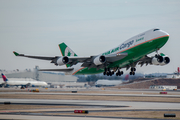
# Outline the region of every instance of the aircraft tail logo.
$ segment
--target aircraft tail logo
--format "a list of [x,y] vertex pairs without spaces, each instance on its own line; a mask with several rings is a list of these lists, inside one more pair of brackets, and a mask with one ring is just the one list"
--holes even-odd
[[59,43],[59,46],[62,56],[77,56],[77,54],[70,49],[65,43],[61,43],[60,45]]
[[4,82],[8,81],[8,80],[4,74],[3,73],[1,74]]
[[[65,43],[61,43],[60,45],[59,43],[59,46],[62,56],[77,56],[77,54],[70,49]],[[68,64],[66,64],[66,67],[70,67],[70,65]]]

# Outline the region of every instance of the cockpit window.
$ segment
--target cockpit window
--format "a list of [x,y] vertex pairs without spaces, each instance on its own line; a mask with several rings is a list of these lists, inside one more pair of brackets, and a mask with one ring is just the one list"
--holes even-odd
[[152,31],[156,31],[161,29],[155,29]]

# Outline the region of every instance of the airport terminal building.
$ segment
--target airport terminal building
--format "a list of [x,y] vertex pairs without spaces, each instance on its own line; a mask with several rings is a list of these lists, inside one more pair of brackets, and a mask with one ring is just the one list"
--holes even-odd
[[38,72],[38,74],[35,73],[37,72],[30,72],[24,71],[26,72],[20,72],[8,73],[4,73],[7,77],[8,78],[31,78],[39,81],[52,82],[75,82],[77,81],[77,77],[69,75],[57,74],[50,73]]
[[77,80],[78,78],[74,76],[70,75],[65,75],[62,73],[46,72],[42,72],[38,71],[38,67],[37,65],[33,71],[29,70],[21,71],[3,71],[3,72],[7,77],[8,78],[31,78],[38,81],[44,81],[48,83],[49,82],[77,82]]

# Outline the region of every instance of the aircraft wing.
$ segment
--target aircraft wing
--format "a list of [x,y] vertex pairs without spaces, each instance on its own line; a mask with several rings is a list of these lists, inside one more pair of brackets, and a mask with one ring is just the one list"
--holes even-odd
[[50,57],[38,56],[34,56],[28,55],[20,54],[14,51],[13,52],[15,55],[16,56],[26,57],[31,58],[45,60],[52,60],[56,58],[57,57],[59,56],[54,57]]
[[[129,54],[125,53],[118,53],[120,54],[116,54],[104,55],[108,63],[109,62],[114,62],[123,58],[127,56]],[[82,63],[87,62],[92,62],[94,59],[95,58],[98,56],[83,57],[75,56],[68,56],[68,57],[70,61],[73,61],[84,62]]]
[[98,57],[102,55],[92,56],[87,57],[75,56],[68,56],[69,60],[68,64],[69,64],[70,67],[77,64],[78,63],[82,63],[81,67],[87,67],[92,68],[90,67],[95,68],[103,68],[107,65],[114,62],[122,59],[128,55],[127,53],[118,53],[120,54],[115,54],[105,55],[104,57],[106,58],[106,62],[104,64],[100,65],[96,65],[94,64],[94,60],[97,56]]
[[51,57],[41,56],[34,56],[22,54],[16,53],[18,52],[13,51],[13,54],[14,52],[15,56],[18,56],[30,58],[44,60],[51,60],[51,63],[55,63],[55,65],[57,65],[56,62],[59,57],[60,59],[60,56]]
[[[101,56],[103,55],[91,56],[87,57],[75,56],[67,56],[68,58],[68,63],[67,63],[70,67],[77,64],[78,63],[82,63],[81,67],[88,67],[92,68],[91,67],[95,68],[100,67],[102,68],[109,64],[122,59],[128,55],[127,53],[117,53],[119,54],[114,54],[104,55],[104,56],[106,60],[107,61],[103,64],[97,65],[94,64],[94,60],[100,56]],[[60,58],[62,58],[66,56],[61,57],[63,56],[48,57],[40,56],[34,56],[22,54],[20,54],[14,51],[13,53],[17,56],[32,58],[36,59],[45,60],[51,60],[51,63],[54,63],[56,65],[60,65],[60,64],[58,64],[57,60]],[[66,70],[64,69],[60,70],[62,69],[58,69],[54,71],[66,71],[67,69]],[[61,64],[61,66],[62,65],[64,64]]]
[[75,68],[66,68],[64,69],[40,69],[37,71],[56,71],[69,72],[73,70]]
[[152,62],[152,57],[148,57],[147,55],[145,56],[138,61],[137,60],[138,64],[139,65],[142,67],[145,63],[147,67],[148,64],[152,64],[151,60]]
[[83,67],[96,68],[103,68],[110,64],[111,63],[113,63],[114,62],[122,59],[128,55],[127,53],[121,53],[117,54],[114,54],[104,55],[105,59],[106,57],[106,62],[104,64],[96,65],[94,63],[94,59],[100,56],[92,56],[89,58],[83,61],[79,61],[83,63],[81,66]]
[[107,62],[114,62],[122,59],[128,55],[128,53],[118,53],[120,54],[115,54],[105,55],[105,56],[107,60]]
[[[34,56],[30,55],[20,54],[14,51],[13,52],[15,56],[18,56],[30,58],[44,60],[51,60],[51,63],[55,63],[53,64],[58,65],[57,62],[58,59],[62,57],[62,56],[49,57],[41,56]],[[68,56],[69,60],[68,64],[70,64],[70,66],[77,64],[79,62],[83,62],[88,60],[92,57],[86,57],[72,56]]]

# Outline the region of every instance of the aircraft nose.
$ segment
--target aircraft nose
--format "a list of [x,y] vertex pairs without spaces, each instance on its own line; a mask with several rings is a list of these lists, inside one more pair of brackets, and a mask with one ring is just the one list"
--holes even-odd
[[170,35],[166,32],[162,30],[160,30],[162,36],[168,36]]

